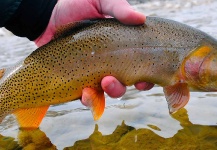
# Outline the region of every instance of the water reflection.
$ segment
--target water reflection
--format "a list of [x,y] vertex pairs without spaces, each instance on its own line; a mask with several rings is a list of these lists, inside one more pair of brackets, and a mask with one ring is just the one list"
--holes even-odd
[[51,150],[55,150],[56,148],[56,146],[52,144],[50,140],[46,135],[44,132],[39,129],[34,130],[30,130],[20,129],[18,135],[18,142],[21,147],[26,150],[46,150],[44,149]]
[[0,133],[0,150],[18,150],[22,149],[18,144],[13,137],[2,136]]
[[[151,130],[146,128],[135,129],[134,127],[126,125],[124,120],[121,125],[117,125],[116,129],[114,130],[112,134],[107,135],[103,135],[98,129],[97,123],[93,132],[87,139],[82,139],[75,142],[73,146],[65,147],[64,150],[87,149],[107,149],[105,150],[112,149],[172,149],[217,149],[217,126],[202,125],[196,124],[191,123],[188,117],[187,111],[186,109],[182,109],[176,113],[171,116],[178,121],[182,127],[173,137],[167,138],[162,137]],[[53,150],[57,149],[54,143],[53,145],[44,132],[39,129],[34,130],[30,130],[20,129],[18,135],[18,142],[15,141],[14,138],[8,137],[0,136],[0,149],[14,150],[25,149],[25,150],[42,149],[46,149]],[[152,129],[160,131],[160,128],[155,125],[147,125]]]

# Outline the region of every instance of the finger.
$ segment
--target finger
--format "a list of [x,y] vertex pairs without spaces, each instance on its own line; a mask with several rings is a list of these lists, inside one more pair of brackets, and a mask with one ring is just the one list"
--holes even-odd
[[116,98],[123,96],[126,91],[126,87],[122,84],[115,78],[112,76],[107,76],[103,78],[101,82],[101,86],[104,91],[111,97]]
[[135,84],[136,89],[141,90],[149,90],[154,87],[154,84],[146,82],[140,82]]
[[103,14],[109,15],[114,17],[120,21],[121,22],[125,24],[133,25],[142,24],[144,23],[146,18],[144,14],[141,13],[134,10],[133,9],[130,5],[126,0],[99,0],[100,2],[100,9]]

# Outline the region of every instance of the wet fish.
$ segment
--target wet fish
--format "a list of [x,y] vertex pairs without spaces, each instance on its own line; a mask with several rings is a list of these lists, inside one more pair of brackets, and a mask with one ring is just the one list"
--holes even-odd
[[176,111],[186,105],[190,96],[189,91],[217,91],[217,41],[207,34],[189,26],[170,20],[154,17],[148,17],[144,25],[134,26],[123,25],[114,19],[88,20],[68,25],[58,31],[55,37],[52,41],[36,50],[25,59],[13,67],[1,70],[0,73],[1,78],[0,83],[0,121],[8,114],[13,113],[16,117],[20,126],[28,128],[37,128],[50,105],[62,103],[81,98],[91,109],[95,120],[99,119],[104,110],[105,104],[104,92],[101,88],[100,83],[103,77],[110,75],[114,76],[125,85],[132,85],[135,83],[143,81],[154,83],[163,87],[167,102],[171,113]]

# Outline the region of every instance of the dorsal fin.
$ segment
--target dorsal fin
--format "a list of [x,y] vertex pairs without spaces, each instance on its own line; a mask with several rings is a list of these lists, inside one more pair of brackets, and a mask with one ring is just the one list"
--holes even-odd
[[64,25],[58,28],[53,38],[54,39],[55,39],[67,36],[68,35],[72,34],[81,30],[94,24],[100,20],[96,19],[94,20],[87,20],[75,22]]
[[3,69],[0,69],[0,80],[4,75],[5,71],[4,67]]

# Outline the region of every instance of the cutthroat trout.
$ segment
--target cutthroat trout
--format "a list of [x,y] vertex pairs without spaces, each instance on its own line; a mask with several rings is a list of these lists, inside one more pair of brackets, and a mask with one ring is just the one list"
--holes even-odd
[[95,120],[99,119],[104,110],[105,104],[104,92],[101,88],[100,83],[103,77],[108,76],[113,76],[124,84],[128,86],[141,81],[151,82],[163,87],[170,113],[174,112],[186,105],[190,96],[189,91],[217,91],[217,41],[213,38],[205,33],[186,25],[170,20],[153,17],[147,17],[145,24],[137,26],[130,26],[124,25],[113,19],[90,20],[75,23],[64,27],[59,30],[52,41],[34,51],[25,59],[13,67],[1,70],[0,91],[0,121],[8,114],[13,113],[16,117],[20,126],[28,128],[37,128],[50,105],[66,102],[81,98],[91,109]]

